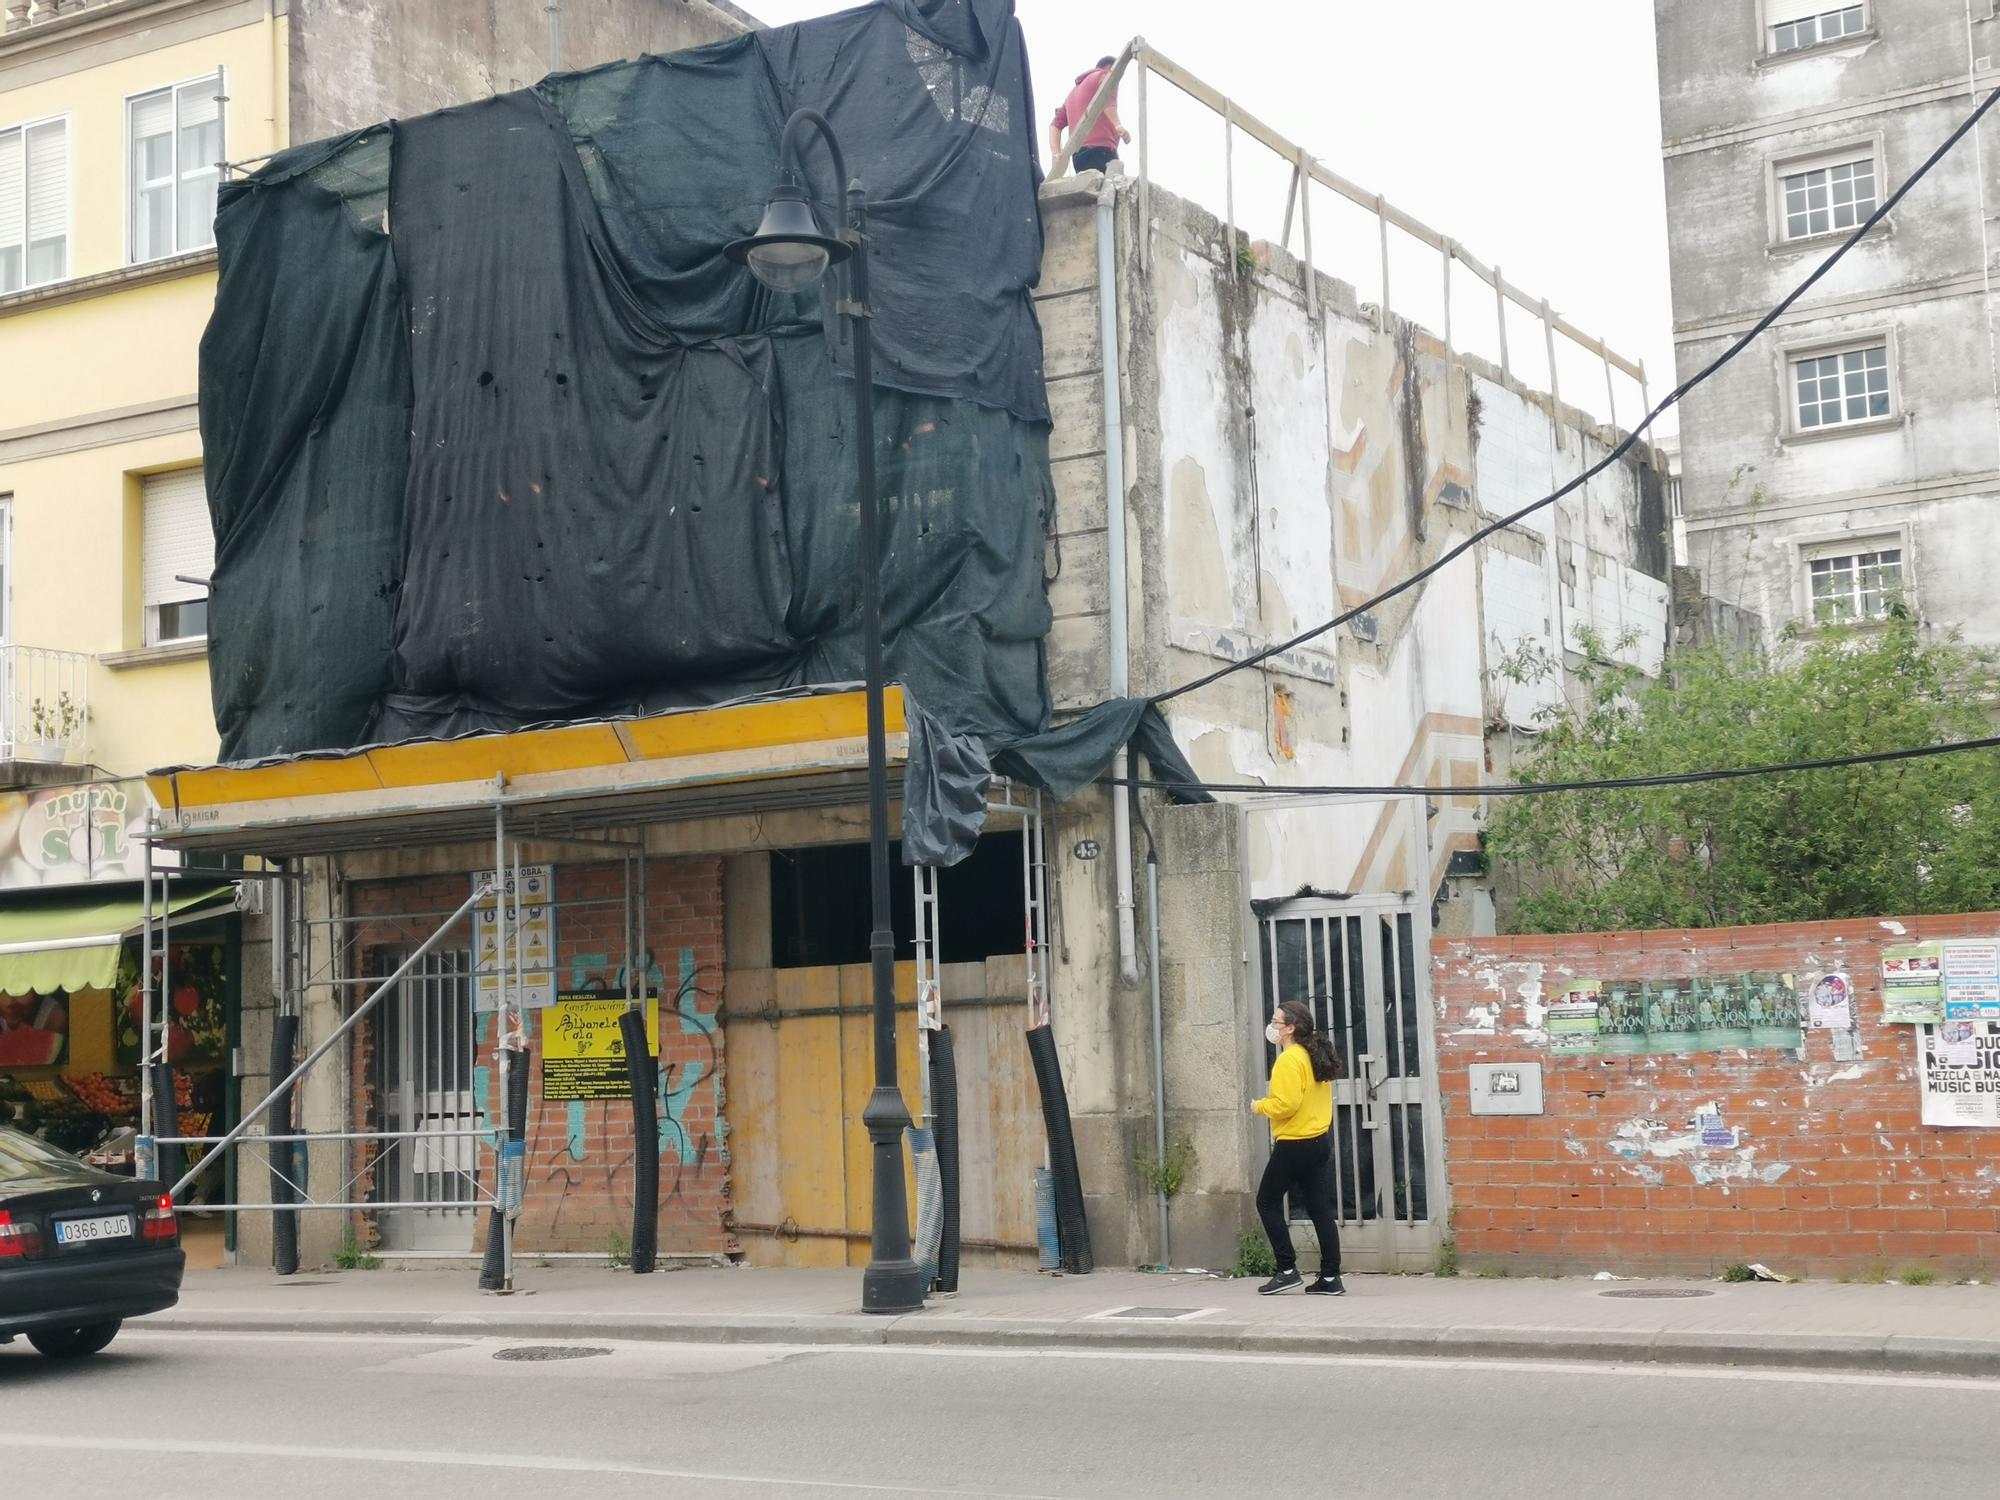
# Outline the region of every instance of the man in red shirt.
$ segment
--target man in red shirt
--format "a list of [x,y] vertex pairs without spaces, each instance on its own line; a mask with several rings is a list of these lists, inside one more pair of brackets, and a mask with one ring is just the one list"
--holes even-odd
[[[1132,139],[1119,120],[1114,96],[1071,158],[1072,171],[1104,170],[1118,156],[1117,146]],[[1081,122],[1105,78],[1116,64],[1116,58],[1108,56],[1100,59],[1094,68],[1079,76],[1072,91],[1056,110],[1050,128],[1051,160],[1061,151],[1063,132]]]

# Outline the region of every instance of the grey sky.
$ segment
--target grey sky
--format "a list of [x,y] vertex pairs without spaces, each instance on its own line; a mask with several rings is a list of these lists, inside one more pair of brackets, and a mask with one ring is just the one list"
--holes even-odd
[[[1050,112],[1080,71],[1138,34],[1347,178],[1423,220],[1629,358],[1644,360],[1655,400],[1673,384],[1672,342],[1652,17],[1650,0],[1279,0],[1227,5],[1208,0],[1017,0],[1033,67],[1040,141]],[[1223,208],[1222,122],[1157,81],[1150,90],[1151,170],[1158,179],[1218,212]],[[1316,258],[1322,270],[1355,283],[1365,301],[1380,295],[1379,253],[1372,220],[1321,191],[1313,201]],[[1263,147],[1237,139],[1238,219],[1254,236],[1278,238],[1289,173]],[[1437,255],[1406,240],[1391,246],[1392,306],[1436,329],[1441,323],[1442,289]],[[1454,343],[1492,358],[1498,352],[1490,296],[1462,272],[1452,289]],[[1559,359],[1564,397],[1605,416],[1603,367],[1574,350]],[[1507,327],[1513,363],[1524,380],[1547,385],[1539,326],[1518,313]],[[841,0],[743,0],[758,18],[775,25],[850,8]],[[1637,390],[1620,379],[1617,416],[1628,425],[1638,412]],[[1129,121],[1136,101],[1129,85],[1122,101]]]

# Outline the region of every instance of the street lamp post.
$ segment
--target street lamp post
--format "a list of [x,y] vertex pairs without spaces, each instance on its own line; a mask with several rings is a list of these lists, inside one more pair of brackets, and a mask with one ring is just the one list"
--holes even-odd
[[[795,293],[818,281],[831,264],[847,263],[847,293],[834,307],[852,331],[863,592],[868,771],[871,920],[870,939],[875,1085],[863,1115],[872,1145],[873,1183],[871,1259],[863,1277],[863,1311],[885,1315],[920,1310],[925,1290],[921,1269],[912,1258],[902,1154],[903,1136],[911,1121],[897,1082],[878,500],[875,466],[870,319],[865,195],[859,181],[848,179],[844,158],[830,125],[820,113],[802,108],[789,118],[780,142],[779,161],[782,177],[755,236],[729,244],[725,253],[774,290]],[[839,181],[845,185],[847,224],[842,235],[822,233],[800,184],[801,136],[810,127],[827,145]]]

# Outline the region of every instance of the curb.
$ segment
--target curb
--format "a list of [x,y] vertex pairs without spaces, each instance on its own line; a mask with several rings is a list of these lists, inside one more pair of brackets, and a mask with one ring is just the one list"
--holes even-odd
[[1701,1367],[1743,1367],[2000,1378],[2000,1341],[1867,1336],[1475,1327],[1274,1327],[1212,1322],[1154,1327],[1065,1320],[965,1319],[852,1315],[705,1315],[444,1314],[174,1311],[150,1316],[133,1326],[160,1332],[373,1335],[576,1341],[580,1340],[861,1347],[1096,1350],[1104,1352],[1398,1357],[1636,1363]]

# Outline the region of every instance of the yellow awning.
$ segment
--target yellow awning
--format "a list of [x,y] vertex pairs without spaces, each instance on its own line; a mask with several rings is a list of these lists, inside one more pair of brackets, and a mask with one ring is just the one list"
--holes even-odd
[[[0,994],[21,995],[114,987],[122,943],[140,932],[144,924],[143,899],[134,893],[108,897],[101,891],[83,891],[67,897],[35,899],[0,908]],[[232,885],[201,886],[173,894],[167,912],[185,920],[189,914],[220,915],[201,911],[233,895]]]

